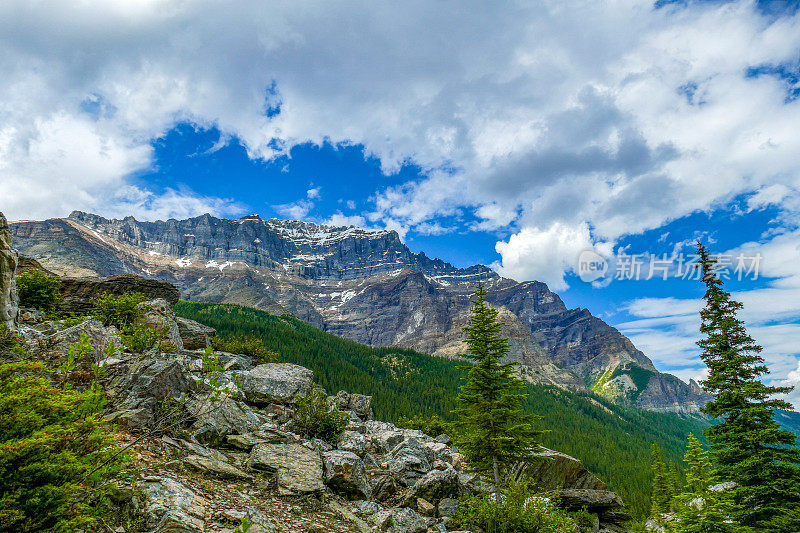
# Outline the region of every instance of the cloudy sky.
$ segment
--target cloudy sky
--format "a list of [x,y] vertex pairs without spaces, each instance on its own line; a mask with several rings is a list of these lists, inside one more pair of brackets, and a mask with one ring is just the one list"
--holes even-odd
[[[681,255],[688,257],[697,238],[732,260],[729,287],[744,304],[750,331],[764,347],[774,382],[800,383],[800,31],[797,1],[600,1],[484,2],[446,1],[236,2],[191,0],[3,1],[0,5],[0,209],[12,219],[60,218],[74,209],[145,219],[183,218],[209,212],[224,217],[256,212],[264,216],[397,229],[410,247],[464,266],[480,261],[517,280],[544,280],[572,306],[586,307],[621,329],[662,368],[686,378],[703,375],[696,351],[699,282],[682,278]],[[606,276],[587,284],[576,275],[577,256],[592,249],[611,265]],[[759,258],[758,268],[737,279],[736,258]],[[638,279],[624,279],[627,263],[642,268]],[[665,256],[670,268],[659,270],[648,254]]]

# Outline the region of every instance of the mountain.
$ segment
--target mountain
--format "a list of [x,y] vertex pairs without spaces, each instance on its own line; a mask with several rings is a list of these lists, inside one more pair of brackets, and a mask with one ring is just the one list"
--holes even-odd
[[65,219],[11,222],[17,250],[58,274],[101,276],[128,273],[141,274],[175,284],[189,301],[232,303],[254,307],[275,314],[290,314],[331,334],[370,346],[399,346],[440,356],[455,357],[464,351],[462,328],[468,320],[471,295],[478,280],[485,282],[488,302],[499,309],[505,325],[503,333],[511,340],[511,360],[521,363],[522,374],[532,383],[549,384],[581,392],[591,391],[619,403],[656,411],[695,412],[707,398],[698,385],[657,371],[652,362],[621,333],[584,309],[569,309],[543,282],[519,282],[501,277],[483,264],[461,269],[443,261],[411,252],[394,231],[325,226],[309,223],[247,216],[237,220],[219,219],[208,214],[184,220],[141,222],[129,217],[119,220],[76,211]]

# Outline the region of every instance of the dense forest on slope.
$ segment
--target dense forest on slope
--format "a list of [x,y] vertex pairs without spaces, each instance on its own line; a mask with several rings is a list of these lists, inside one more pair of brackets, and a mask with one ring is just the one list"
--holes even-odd
[[[298,364],[314,370],[316,381],[332,394],[340,390],[372,395],[376,418],[393,422],[419,413],[425,415],[437,414],[451,420],[458,388],[461,384],[463,371],[458,368],[463,363],[396,348],[373,348],[345,340],[317,329],[291,316],[277,316],[250,308],[226,304],[204,304],[182,301],[175,308],[178,315],[199,321],[215,328],[221,336],[239,333],[255,335],[263,340],[265,347],[280,353],[282,361]],[[688,432],[700,436],[708,423],[703,419],[624,408],[593,395],[576,393],[552,387],[529,385],[529,411],[542,416],[539,427],[549,430],[543,437],[543,444],[578,458],[622,497],[635,517],[643,518],[649,509],[651,445],[658,442],[668,461],[679,464],[685,448]]]

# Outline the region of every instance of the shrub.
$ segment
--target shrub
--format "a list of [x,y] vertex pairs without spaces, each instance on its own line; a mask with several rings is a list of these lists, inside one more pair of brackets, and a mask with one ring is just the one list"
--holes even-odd
[[140,317],[140,310],[135,307],[146,299],[143,294],[136,292],[132,292],[117,296],[106,293],[95,299],[95,307],[94,316],[106,326],[113,325],[121,329],[135,322]]
[[71,531],[77,528],[90,529],[97,516],[107,507],[108,494],[113,487],[106,481],[120,471],[124,457],[113,444],[113,436],[105,430],[96,417],[103,408],[103,391],[93,384],[85,393],[57,386],[42,363],[19,362],[0,364],[0,481],[0,522],[3,531]]
[[425,416],[416,413],[412,418],[401,418],[398,424],[399,427],[414,429],[419,430],[427,435],[435,437],[444,433],[452,436],[452,429],[450,424],[436,414]]
[[339,436],[348,424],[349,416],[345,413],[332,410],[326,394],[322,391],[315,389],[299,400],[294,418],[290,424],[292,430],[307,438],[319,438],[335,446],[338,442]]
[[166,335],[165,328],[157,329],[142,321],[135,321],[125,326],[122,330],[120,336],[123,343],[130,352],[135,353],[143,353],[157,345],[161,347],[169,348],[168,353],[176,351],[174,345],[168,346],[163,341]]
[[50,276],[39,271],[30,271],[22,274],[16,278],[16,282],[17,292],[22,306],[51,311],[60,297],[60,290],[61,280],[57,277]]
[[212,338],[212,344],[214,348],[220,351],[236,354],[241,354],[251,356],[260,364],[277,362],[280,358],[279,354],[264,347],[262,339],[254,336],[238,333],[233,335],[222,337],[217,336]]
[[550,500],[538,496],[524,483],[511,483],[499,504],[493,495],[474,496],[464,499],[461,506],[448,524],[449,529],[453,527],[474,530],[479,529],[487,533],[580,533],[584,516],[573,516],[558,507]]

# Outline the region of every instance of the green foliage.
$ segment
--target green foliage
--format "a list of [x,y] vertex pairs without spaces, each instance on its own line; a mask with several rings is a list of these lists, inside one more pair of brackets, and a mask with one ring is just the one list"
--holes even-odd
[[175,352],[175,346],[163,342],[166,333],[165,328],[156,328],[142,321],[137,320],[126,325],[122,330],[120,334],[120,338],[128,350],[133,353],[143,353],[157,346],[164,348],[169,353]]
[[80,324],[84,322],[88,317],[79,315],[70,315],[60,319],[65,328],[69,328]]
[[60,288],[61,282],[60,278],[51,276],[39,271],[30,271],[19,275],[16,279],[16,283],[17,291],[21,305],[25,307],[35,308],[45,310],[52,310],[60,297]]
[[586,518],[580,515],[572,515],[560,509],[551,501],[537,496],[530,488],[523,483],[512,482],[499,503],[492,495],[472,496],[462,500],[462,504],[448,525],[448,529],[458,529],[481,530],[487,533],[579,533]]
[[427,435],[435,437],[442,434],[452,434],[452,424],[447,422],[437,414],[426,416],[417,414],[410,418],[400,417],[398,424],[401,427],[419,430]]
[[469,324],[464,330],[467,335],[468,352],[466,356],[475,361],[475,365],[467,367],[466,383],[461,387],[458,400],[455,441],[475,471],[492,472],[496,486],[500,484],[500,470],[516,462],[530,460],[532,448],[538,446],[537,436],[541,433],[534,430],[532,424],[535,417],[523,411],[522,406],[526,396],[524,383],[514,374],[513,365],[500,362],[509,352],[509,341],[499,335],[501,325],[497,319],[498,311],[488,306],[485,301],[485,290],[479,282]]
[[106,293],[97,298],[94,302],[95,306],[94,315],[96,319],[102,322],[105,326],[113,325],[120,329],[122,329],[136,321],[140,315],[140,310],[135,307],[146,299],[143,294],[136,292],[132,292],[117,296]]
[[9,329],[4,325],[0,324],[0,357],[6,358],[10,355],[15,359],[27,356],[27,352],[21,343],[21,337],[16,333]]
[[[462,363],[395,348],[373,348],[345,340],[315,328],[291,316],[276,316],[250,308],[227,304],[205,304],[181,301],[174,308],[178,315],[212,326],[223,336],[239,332],[260,337],[267,349],[280,352],[283,361],[301,365],[314,371],[315,379],[330,395],[342,390],[372,395],[375,418],[395,423],[419,415],[424,418],[437,414],[446,421],[452,421],[456,395],[463,376]],[[647,518],[650,508],[650,450],[654,441],[658,443],[666,460],[671,463],[679,462],[685,450],[686,435],[691,432],[699,436],[708,423],[705,419],[626,408],[592,394],[580,393],[543,385],[527,385],[526,412],[541,414],[543,427],[559,428],[541,436],[544,445],[578,458],[622,497],[629,512],[638,519]]]
[[[96,418],[104,403],[102,390],[94,382],[84,393],[57,384],[41,363],[21,362],[0,365],[0,486],[0,522],[4,531],[71,531],[79,527],[87,529],[107,506],[107,496],[111,486],[106,481],[119,472],[124,457],[113,444],[113,438]],[[83,350],[78,346],[76,354]]]
[[701,443],[694,435],[690,433],[688,439],[687,450],[684,459],[688,466],[686,473],[686,487],[689,492],[696,494],[703,492],[711,483],[712,477],[712,466],[708,456],[708,452],[704,450]]
[[672,508],[671,504],[674,495],[673,491],[673,487],[670,481],[667,469],[664,462],[658,445],[654,443],[652,450],[652,470],[653,474],[651,504],[651,514],[656,517],[663,513],[669,512]]
[[249,520],[249,519],[246,515],[240,519],[240,522],[234,530],[234,533],[248,533],[251,528],[253,524]]
[[265,348],[263,340],[256,336],[239,332],[231,335],[219,336],[212,337],[212,346],[217,350],[234,354],[241,354],[253,357],[257,364],[262,364],[278,362],[280,359],[280,354],[272,350]]
[[[738,483],[738,487],[732,491],[735,504],[735,516],[742,524],[769,530],[800,531],[800,520],[790,522],[786,517],[790,511],[800,508],[800,449],[794,447],[796,435],[781,428],[774,418],[773,409],[791,409],[790,403],[775,397],[791,391],[791,387],[767,386],[759,379],[769,371],[759,353],[763,350],[749,335],[737,315],[743,304],[732,299],[723,288],[723,283],[717,274],[716,262],[702,244],[697,245],[706,291],[704,295],[705,305],[701,312],[701,332],[704,336],[698,344],[702,350],[701,356],[710,371],[702,386],[715,398],[703,407],[704,412],[716,418],[719,422],[707,429],[706,433],[720,478]],[[782,521],[782,529],[776,529],[773,520]]]
[[307,438],[319,438],[329,443],[333,446],[337,445],[340,434],[347,426],[349,419],[347,414],[332,410],[327,395],[323,392],[315,389],[298,401],[295,416],[290,425],[293,431]]

